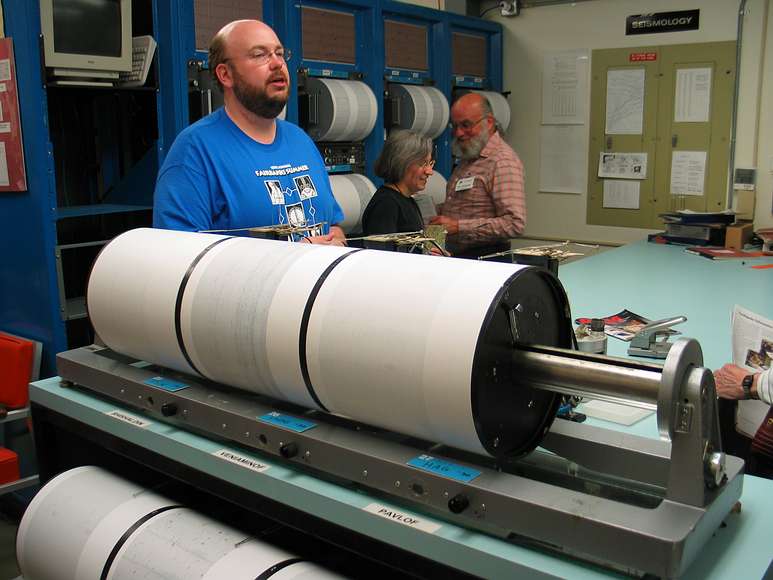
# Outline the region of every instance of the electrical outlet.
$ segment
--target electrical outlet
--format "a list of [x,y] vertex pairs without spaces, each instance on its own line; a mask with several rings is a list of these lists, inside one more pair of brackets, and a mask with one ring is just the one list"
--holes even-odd
[[519,11],[518,0],[504,0],[500,2],[500,14],[503,16],[517,16]]

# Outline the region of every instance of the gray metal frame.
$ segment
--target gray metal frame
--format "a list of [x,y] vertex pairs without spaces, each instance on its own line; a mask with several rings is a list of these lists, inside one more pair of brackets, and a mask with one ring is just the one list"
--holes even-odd
[[[58,368],[64,386],[81,386],[179,426],[225,439],[285,460],[300,469],[389,495],[391,500],[446,519],[454,524],[537,545],[628,572],[643,572],[671,578],[683,573],[741,496],[743,462],[728,456],[718,485],[712,487],[706,473],[703,449],[696,454],[696,444],[711,421],[711,407],[706,400],[706,369],[691,368],[683,387],[687,398],[679,408],[690,406],[690,421],[678,423],[688,431],[682,434],[677,427],[673,444],[558,420],[542,444],[566,459],[538,450],[520,461],[497,465],[493,459],[460,454],[455,450],[376,430],[313,411],[306,411],[250,394],[195,381],[188,377],[117,356],[107,349],[93,346],[58,354]],[[406,462],[424,452],[459,463],[473,465],[482,474],[467,484],[410,467]],[[316,422],[316,427],[300,434],[255,419],[276,410]],[[172,393],[143,383],[159,375],[188,384],[188,388]]]

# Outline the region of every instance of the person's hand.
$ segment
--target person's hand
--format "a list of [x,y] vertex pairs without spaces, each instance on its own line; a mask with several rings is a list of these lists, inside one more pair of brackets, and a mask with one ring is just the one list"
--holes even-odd
[[309,243],[323,245],[345,246],[346,245],[345,241],[340,239],[332,233],[319,236],[312,236],[305,238]]
[[714,372],[714,376],[716,384],[716,390],[718,397],[726,399],[744,399],[745,397],[742,385],[743,378],[750,373],[746,370],[734,364],[726,364],[722,367]]
[[435,216],[430,219],[430,225],[440,225],[444,227],[449,235],[456,235],[459,231],[458,220],[444,216]]
[[452,255],[447,251],[435,246],[434,246],[432,248],[431,246],[429,253],[432,255],[439,256],[443,256],[447,257]]
[[330,232],[327,234],[319,236],[311,236],[304,239],[309,242],[315,244],[339,246],[346,246],[346,239],[342,228],[338,226],[334,225],[330,227]]

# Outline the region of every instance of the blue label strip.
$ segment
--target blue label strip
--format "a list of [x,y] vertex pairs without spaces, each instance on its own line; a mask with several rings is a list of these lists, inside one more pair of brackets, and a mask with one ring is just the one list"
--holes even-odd
[[407,462],[408,465],[425,471],[451,479],[464,482],[469,482],[481,475],[481,472],[471,468],[453,463],[427,455],[420,455]]
[[330,173],[350,172],[353,170],[352,165],[348,164],[344,164],[342,165],[336,165],[326,166],[326,170]]
[[338,78],[345,79],[349,79],[349,74],[345,71],[341,71],[333,69],[323,69],[309,68],[307,72],[309,76],[316,77]]
[[189,385],[159,376],[144,380],[144,384],[170,392],[175,392],[189,387]]
[[288,430],[300,433],[308,430],[316,426],[316,423],[276,412],[271,412],[262,416],[258,417],[258,420],[275,425]]
[[455,76],[455,84],[456,86],[472,88],[483,88],[485,79],[481,77],[463,76]]

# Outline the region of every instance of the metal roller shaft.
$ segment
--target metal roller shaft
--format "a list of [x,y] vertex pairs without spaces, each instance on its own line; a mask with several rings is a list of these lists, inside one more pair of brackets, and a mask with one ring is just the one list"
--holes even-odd
[[661,381],[662,369],[660,365],[633,362],[626,359],[620,359],[563,349],[542,347],[520,346],[513,352],[512,358],[515,368],[519,368],[519,379],[529,386],[568,394],[612,401],[650,409],[656,408]]

